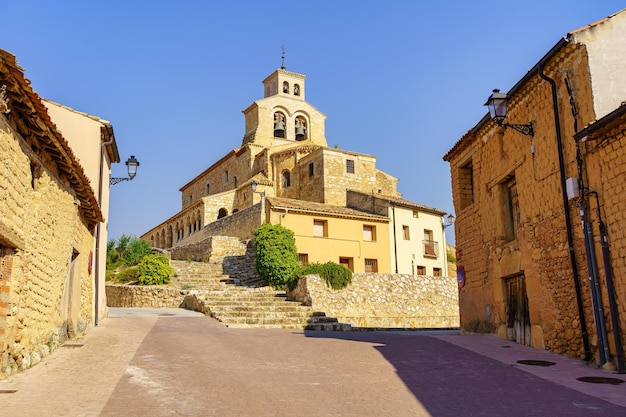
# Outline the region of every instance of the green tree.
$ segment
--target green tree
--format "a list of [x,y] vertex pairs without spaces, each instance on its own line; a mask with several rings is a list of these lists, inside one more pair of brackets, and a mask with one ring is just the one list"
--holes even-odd
[[283,288],[286,283],[294,276],[299,268],[297,251],[295,243],[294,232],[280,225],[274,225],[266,223],[257,229],[254,233],[256,249],[256,255],[255,266],[259,276],[274,288]]

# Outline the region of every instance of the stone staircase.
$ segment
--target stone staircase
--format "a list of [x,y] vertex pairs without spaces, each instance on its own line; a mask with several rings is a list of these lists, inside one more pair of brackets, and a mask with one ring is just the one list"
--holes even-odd
[[338,323],[337,319],[328,317],[322,312],[316,312],[309,306],[303,306],[300,302],[286,301],[286,292],[274,290],[247,268],[246,273],[237,273],[237,278],[223,272],[227,268],[232,272],[232,265],[225,259],[217,259],[210,262],[181,261],[171,260],[171,266],[177,271],[171,283],[188,293],[185,299],[185,307],[208,314],[229,327],[242,328],[272,328],[341,331],[350,331],[350,324]]

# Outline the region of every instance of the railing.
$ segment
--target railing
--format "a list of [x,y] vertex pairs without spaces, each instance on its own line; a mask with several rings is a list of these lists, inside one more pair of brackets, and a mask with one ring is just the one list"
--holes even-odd
[[423,240],[423,256],[427,257],[431,257],[435,258],[439,257],[439,245],[437,241],[427,240]]

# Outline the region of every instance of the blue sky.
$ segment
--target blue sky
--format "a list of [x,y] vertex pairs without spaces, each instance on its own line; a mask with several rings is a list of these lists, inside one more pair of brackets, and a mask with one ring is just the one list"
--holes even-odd
[[[2,48],[15,55],[40,96],[112,122],[123,162],[133,153],[141,162],[136,180],[112,186],[109,237],[115,238],[124,233],[138,236],[181,210],[180,187],[224,155],[240,145],[244,131],[243,110],[263,95],[262,80],[281,65],[281,45],[285,45],[287,70],[307,75],[307,101],[327,115],[326,132],[328,145],[378,156],[378,168],[400,179],[397,187],[405,199],[453,212],[449,168],[441,157],[487,112],[483,104],[494,87],[506,92],[566,33],[626,8],[626,1],[589,0],[536,0],[501,2],[479,0],[419,1],[211,1],[109,0],[105,2],[19,0],[2,5]],[[113,166],[113,176],[126,176],[124,163]]]

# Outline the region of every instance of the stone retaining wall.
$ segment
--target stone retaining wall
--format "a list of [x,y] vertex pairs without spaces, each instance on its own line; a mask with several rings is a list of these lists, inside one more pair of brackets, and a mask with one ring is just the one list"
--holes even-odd
[[186,292],[172,287],[162,286],[144,286],[122,285],[106,285],[107,306],[112,307],[132,307],[155,308],[176,308],[183,307]]
[[309,275],[302,277],[293,291],[288,291],[288,299],[300,301],[311,306],[317,311],[324,311],[327,316],[335,317],[341,322],[350,323],[353,327],[370,328],[455,328],[459,326],[458,288],[456,279],[452,277],[437,277],[371,273],[358,273],[353,275],[352,282],[348,287],[342,290],[332,290],[318,275]]

